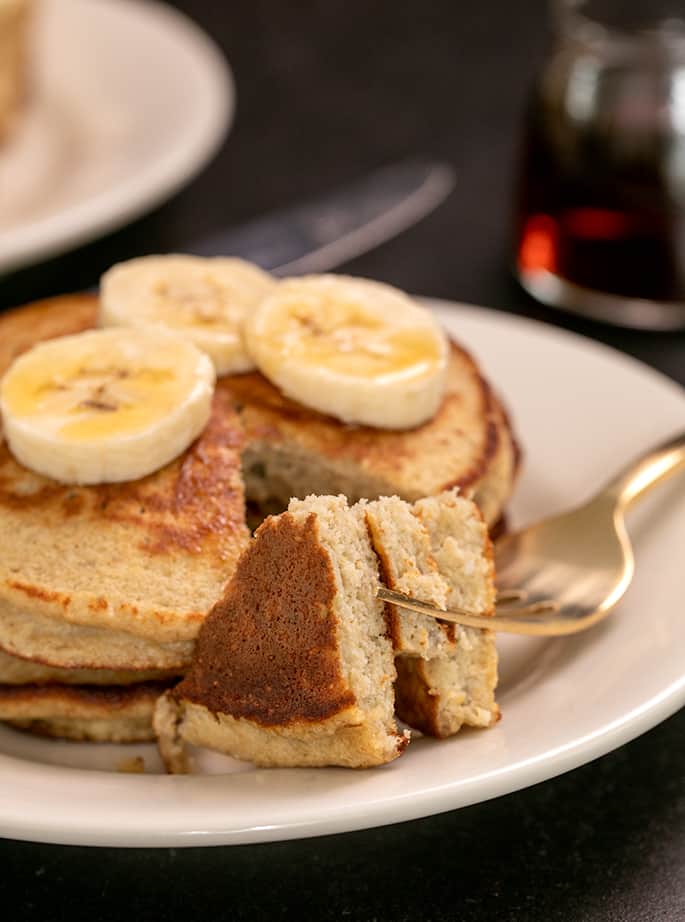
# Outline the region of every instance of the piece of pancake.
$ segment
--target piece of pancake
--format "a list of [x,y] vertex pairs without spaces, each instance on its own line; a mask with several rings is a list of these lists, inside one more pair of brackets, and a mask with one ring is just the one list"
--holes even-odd
[[[202,626],[191,670],[179,686],[159,699],[154,721],[162,756],[170,772],[188,771],[185,743],[208,747],[263,766],[378,765],[399,753],[402,742],[392,721],[393,706],[402,721],[436,738],[453,735],[464,725],[487,728],[500,716],[493,696],[498,676],[494,632],[461,627],[389,605],[379,620],[377,593],[380,583],[437,606],[463,608],[486,616],[494,611],[495,594],[492,549],[483,517],[475,504],[451,491],[410,504],[396,497],[360,502],[350,510],[344,497],[315,497],[291,501],[288,513],[267,519],[242,557],[225,596]],[[395,655],[396,677],[390,662]]]
[[[396,708],[399,715],[410,725],[426,734],[440,738],[451,736],[464,726],[490,727],[500,718],[500,711],[495,699],[498,676],[498,658],[495,632],[451,624],[455,644],[441,655],[427,659],[403,656],[397,659]],[[450,589],[446,607],[461,608],[484,615],[494,615],[496,598],[495,575],[492,544],[478,508],[462,498],[448,494],[442,497],[426,497],[414,503],[414,510],[429,534],[433,556]]]
[[205,746],[261,766],[326,766],[366,767],[383,764],[399,756],[409,739],[397,730],[393,712],[394,653],[386,629],[382,603],[375,597],[379,571],[360,509],[350,509],[343,496],[292,500],[286,513],[265,520],[242,557],[224,598],[212,611],[200,631],[192,666],[181,684],[161,698],[154,717],[161,753],[170,771],[187,770],[183,742]]
[[152,716],[157,699],[169,686],[169,681],[140,683],[126,686],[83,685],[78,687],[65,685],[0,685],[0,719],[17,728],[43,735],[79,741],[113,742],[117,743],[138,742],[154,739]]
[[[142,480],[126,483],[79,487],[59,484],[27,470],[14,459],[4,441],[0,442],[0,647],[9,654],[62,668],[125,670],[180,669],[188,663],[200,624],[221,593],[248,538],[240,464],[242,429],[227,394],[215,394],[210,422],[196,442],[171,464]],[[56,299],[0,316],[0,376],[14,356],[42,338],[83,329],[93,323],[93,298]]]
[[[367,525],[381,564],[381,576],[387,587],[440,607],[462,609],[482,615],[492,615],[496,597],[492,548],[483,518],[475,504],[451,491],[435,497],[423,498],[411,506],[394,496],[365,504]],[[494,632],[460,626],[388,604],[386,611],[396,656],[396,711],[401,720],[424,733],[441,738],[452,735],[463,726],[490,727],[500,716],[494,695],[497,682],[497,655]]]
[[229,392],[238,405],[247,443],[242,457],[247,497],[267,508],[285,508],[290,497],[344,493],[352,504],[362,498],[397,495],[409,501],[457,486],[464,495],[474,495],[490,525],[499,519],[512,490],[517,466],[517,452],[507,417],[472,358],[460,347],[452,342],[446,395],[434,419],[415,429],[406,431],[389,431],[349,425],[306,408],[287,398],[258,372],[220,379],[218,387]]
[[[430,538],[427,531],[414,513],[412,505],[395,496],[369,502],[361,501],[372,544],[379,560],[381,582],[389,588],[441,608],[446,608],[450,588],[439,569],[432,553]],[[396,655],[405,654],[427,658],[441,653],[455,641],[455,625],[387,603],[386,608],[388,630]]]

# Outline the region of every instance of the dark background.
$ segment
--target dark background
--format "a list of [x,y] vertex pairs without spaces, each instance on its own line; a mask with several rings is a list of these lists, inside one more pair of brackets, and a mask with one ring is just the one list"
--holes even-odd
[[[0,307],[92,285],[112,262],[145,252],[181,250],[202,235],[326,191],[379,165],[413,154],[448,159],[458,172],[457,188],[442,207],[410,232],[344,267],[345,271],[381,279],[418,293],[475,302],[568,327],[630,352],[685,384],[685,334],[653,334],[621,331],[538,308],[518,287],[510,275],[510,218],[516,157],[526,90],[549,41],[546,5],[539,0],[417,3],[257,0],[251,3],[187,0],[176,3],[205,27],[225,50],[236,75],[238,116],[227,144],[207,170],[173,200],[133,225],[71,254],[0,280]],[[0,841],[0,896],[14,919],[258,919],[265,918],[392,920],[677,920],[685,918],[685,713],[681,712],[643,737],[592,764],[525,791],[445,815],[369,831],[287,843],[194,850],[96,850]]]

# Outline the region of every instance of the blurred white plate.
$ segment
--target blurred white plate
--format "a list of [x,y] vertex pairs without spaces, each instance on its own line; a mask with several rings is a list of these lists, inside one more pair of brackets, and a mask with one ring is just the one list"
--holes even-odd
[[42,0],[37,5],[27,107],[0,152],[0,272],[11,270],[73,247],[121,225],[161,202],[201,169],[222,142],[234,112],[234,86],[228,67],[215,44],[185,16],[162,4],[129,0]]
[[[685,703],[685,618],[681,615],[685,586],[682,551],[685,528],[685,484],[682,476],[663,487],[630,515],[628,523],[635,545],[638,573],[626,596],[611,618],[583,634],[559,640],[500,636],[501,665],[498,698],[504,716],[495,729],[463,732],[447,741],[416,739],[399,760],[381,768],[360,771],[339,769],[264,770],[203,752],[198,776],[163,777],[154,747],[80,744],[42,740],[5,728],[0,733],[0,835],[51,842],[98,845],[163,846],[243,843],[311,836],[375,826],[428,815],[482,801],[550,778],[606,753],[655,725]],[[684,427],[685,395],[677,385],[638,362],[588,340],[540,324],[471,307],[435,303],[437,311],[449,331],[473,350],[510,406],[525,450],[524,469],[512,509],[515,524],[540,517],[580,501],[638,452]],[[116,774],[116,765],[131,755],[143,755],[148,775]]]

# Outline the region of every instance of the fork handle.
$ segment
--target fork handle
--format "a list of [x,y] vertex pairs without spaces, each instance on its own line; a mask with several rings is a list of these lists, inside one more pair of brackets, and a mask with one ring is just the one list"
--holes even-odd
[[617,475],[607,485],[601,493],[614,498],[621,509],[625,509],[655,486],[679,470],[685,468],[685,430],[674,437],[652,448]]

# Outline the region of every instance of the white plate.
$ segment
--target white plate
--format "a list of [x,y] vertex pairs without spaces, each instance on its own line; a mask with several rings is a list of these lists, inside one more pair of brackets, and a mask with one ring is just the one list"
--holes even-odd
[[37,7],[30,71],[30,89],[28,106],[6,143],[0,147],[0,272],[16,268],[89,240],[134,218],[172,194],[207,162],[225,135],[234,111],[233,80],[219,49],[189,19],[164,4],[126,0],[41,0]]
[[[203,758],[204,776],[121,775],[112,770],[126,755],[143,754],[148,770],[158,770],[154,748],[60,743],[36,739],[5,728],[0,733],[0,830],[3,835],[58,843],[168,846],[257,842],[352,830],[424,816],[492,798],[554,776],[610,751],[663,720],[685,702],[685,619],[681,616],[685,584],[682,552],[685,529],[685,490],[682,476],[663,487],[629,518],[637,559],[637,575],[625,599],[612,617],[582,636],[553,640],[501,637],[500,723],[491,730],[465,732],[446,742],[418,738],[398,761],[378,769],[259,770],[212,754]],[[508,400],[525,448],[525,468],[512,511],[517,525],[577,503],[634,454],[684,427],[685,395],[677,385],[635,361],[585,339],[532,322],[470,307],[441,305],[436,309],[449,330],[473,350]]]

